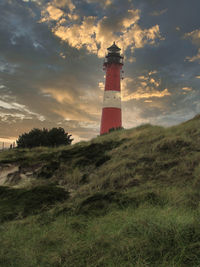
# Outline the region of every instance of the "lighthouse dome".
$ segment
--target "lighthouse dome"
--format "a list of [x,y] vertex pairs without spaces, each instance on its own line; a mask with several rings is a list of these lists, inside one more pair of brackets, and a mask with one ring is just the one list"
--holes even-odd
[[108,53],[106,56],[105,60],[104,65],[108,63],[114,63],[123,64],[123,57],[124,56],[120,55],[120,50],[121,50],[115,43],[115,41],[108,49],[107,47]]
[[107,50],[110,52],[119,52],[121,50],[115,43],[114,41],[111,47],[110,45],[109,49],[108,47]]

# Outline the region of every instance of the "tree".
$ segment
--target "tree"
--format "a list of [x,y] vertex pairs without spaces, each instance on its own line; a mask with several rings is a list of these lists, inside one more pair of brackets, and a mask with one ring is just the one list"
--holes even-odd
[[20,148],[31,148],[41,146],[49,146],[51,147],[63,145],[69,145],[74,140],[70,138],[73,135],[68,135],[63,128],[59,127],[60,128],[53,128],[49,130],[45,128],[41,129],[36,128],[32,129],[29,133],[25,133],[19,136],[18,140],[17,141],[17,147]]

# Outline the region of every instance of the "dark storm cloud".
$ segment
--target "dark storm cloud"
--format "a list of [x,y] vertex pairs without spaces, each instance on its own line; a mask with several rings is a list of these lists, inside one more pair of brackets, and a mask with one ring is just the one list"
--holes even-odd
[[21,133],[35,127],[46,127],[61,126],[79,138],[90,138],[98,133],[101,108],[102,92],[97,85],[104,83],[102,68],[102,58],[107,47],[115,40],[124,47],[126,59],[124,69],[125,69],[123,113],[125,127],[130,127],[144,122],[161,123],[167,125],[176,123],[192,116],[200,111],[199,96],[200,79],[195,77],[200,76],[200,70],[198,56],[200,45],[200,38],[198,34],[200,30],[200,23],[198,11],[200,7],[200,2],[196,0],[189,1],[185,0],[166,1],[162,0],[134,0],[130,1],[108,0],[101,1],[91,0],[78,1],[72,0],[31,1],[25,0],[10,1],[1,0],[0,5],[0,97],[1,104],[0,115],[0,137],[16,137]]

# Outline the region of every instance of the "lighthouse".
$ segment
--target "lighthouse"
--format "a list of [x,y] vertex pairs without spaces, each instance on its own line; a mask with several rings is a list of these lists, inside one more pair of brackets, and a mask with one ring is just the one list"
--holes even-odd
[[110,129],[122,128],[122,123],[121,100],[121,90],[120,86],[121,72],[123,64],[123,57],[120,53],[120,49],[114,42],[113,45],[108,48],[107,47],[108,52],[105,58],[105,60],[103,66],[106,73],[105,87],[103,101],[102,115],[101,120],[100,135],[104,134],[109,132]]

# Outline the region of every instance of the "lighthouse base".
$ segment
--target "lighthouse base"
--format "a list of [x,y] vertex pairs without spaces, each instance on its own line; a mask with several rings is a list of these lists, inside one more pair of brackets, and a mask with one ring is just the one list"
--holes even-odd
[[109,107],[111,108],[105,107],[107,108],[103,108],[102,113],[101,124],[100,135],[104,134],[109,132],[110,129],[116,128],[120,128],[122,127],[121,110],[120,108],[115,108]]

